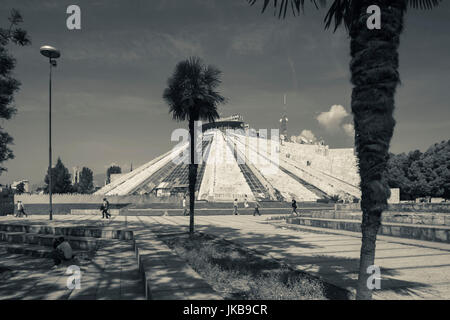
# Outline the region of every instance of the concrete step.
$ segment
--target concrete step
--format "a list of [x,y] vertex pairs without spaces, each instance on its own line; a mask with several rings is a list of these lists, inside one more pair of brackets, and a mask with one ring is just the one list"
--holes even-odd
[[[26,255],[38,258],[51,258],[52,254],[53,248],[47,246],[33,245],[16,244],[14,243],[0,242],[2,249],[9,253],[20,254]],[[86,250],[73,250],[73,254],[78,257],[82,256],[86,256],[90,255],[90,251]]]
[[[420,225],[383,222],[379,230],[378,234],[382,235],[430,241],[450,243],[450,227],[446,226],[426,225]],[[361,221],[346,219],[330,219],[301,217],[293,217],[285,219],[288,224],[294,224],[331,229],[344,230],[356,232],[361,232]]]
[[[54,268],[50,248],[30,245],[25,246],[0,242],[0,258],[3,267],[11,270],[9,274],[2,274],[4,281],[0,281],[0,291],[2,299],[13,300],[144,300],[144,283],[139,273],[132,245],[125,241],[111,240],[112,245],[103,247],[94,252],[74,251],[76,255],[74,259],[62,262],[58,267]],[[67,268],[72,265],[79,267],[81,274],[81,287],[73,289],[66,288],[69,275]],[[10,251],[5,250],[7,245]]]
[[[423,213],[401,212],[395,212],[387,211],[382,213],[382,221],[388,223],[412,224],[417,225],[450,226],[450,214],[444,213]],[[304,217],[327,219],[331,219],[354,220],[361,221],[363,213],[354,211],[345,211],[323,210],[303,210],[301,209],[297,211]]]
[[133,231],[124,229],[116,229],[108,227],[101,228],[89,226],[52,226],[35,224],[21,223],[4,223],[0,223],[0,231],[9,232],[19,232],[39,234],[45,234],[63,236],[86,237],[111,239],[132,240],[133,238]]
[[[151,208],[143,209],[137,209],[131,208],[129,209],[123,209],[119,212],[121,216],[161,216],[166,214],[170,216],[183,216],[183,209],[155,209]],[[201,216],[214,215],[233,215],[233,207],[229,208],[221,208],[213,209],[207,208],[199,209],[195,209],[195,215]],[[264,214],[290,214],[292,210],[291,208],[259,208],[259,212],[263,215]],[[249,208],[244,208],[242,207],[238,208],[238,213],[241,215],[254,215],[254,207],[250,206]],[[311,212],[317,210],[321,210],[323,209],[309,208],[303,208],[302,210],[305,212]]]
[[[10,232],[0,231],[0,241],[8,242],[8,243],[37,245],[41,246],[52,247],[54,239],[60,237],[60,235],[48,234],[41,234],[21,232]],[[67,240],[73,249],[86,250],[95,250],[101,245],[108,245],[108,241],[109,242],[118,240],[100,238],[86,237],[64,236],[65,240]]]
[[[100,217],[103,215],[99,209],[71,209],[70,212],[71,215],[97,215]],[[120,209],[110,209],[109,212],[112,216],[115,215],[119,215]]]

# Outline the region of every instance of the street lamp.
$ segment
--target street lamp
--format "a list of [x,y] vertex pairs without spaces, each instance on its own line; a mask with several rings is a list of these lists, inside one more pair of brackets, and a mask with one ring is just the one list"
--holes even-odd
[[47,46],[41,46],[40,50],[41,54],[49,59],[49,65],[50,69],[49,76],[49,165],[48,169],[49,189],[49,219],[52,220],[52,171],[51,173],[52,167],[52,158],[51,135],[51,115],[52,97],[51,93],[52,87],[52,67],[56,67],[57,64],[55,59],[60,58],[60,51],[53,47],[45,45]]

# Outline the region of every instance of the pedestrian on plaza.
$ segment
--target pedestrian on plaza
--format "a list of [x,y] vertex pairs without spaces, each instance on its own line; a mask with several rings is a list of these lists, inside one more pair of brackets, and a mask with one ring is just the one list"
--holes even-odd
[[259,211],[259,204],[256,200],[255,205],[254,212],[253,216],[256,216],[257,213],[260,217],[261,215]]
[[238,199],[236,198],[233,203],[234,210],[233,213],[235,215],[239,215],[238,210]]
[[298,215],[297,210],[297,203],[295,199],[292,199],[292,204],[291,202],[292,210],[292,214],[294,215]]
[[17,212],[16,217],[23,217],[24,214],[27,218],[28,216],[24,210],[24,206],[22,202],[23,201],[18,200],[17,203]]
[[183,210],[183,214],[184,216],[188,215],[188,213],[186,205],[186,195],[183,196],[182,204]]
[[249,207],[247,195],[245,193],[244,206],[246,208],[248,208]]
[[108,198],[103,198],[103,202],[100,208],[100,209],[102,213],[102,219],[106,217],[106,219],[109,219],[111,215],[110,215],[109,211],[110,205],[108,200],[106,199]]

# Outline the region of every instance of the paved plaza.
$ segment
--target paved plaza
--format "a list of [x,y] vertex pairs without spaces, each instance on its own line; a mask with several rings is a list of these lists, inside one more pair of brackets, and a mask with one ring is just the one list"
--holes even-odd
[[[265,220],[270,216],[233,216],[199,216],[195,219],[197,231],[205,232],[237,242],[250,249],[256,250],[288,264],[295,269],[309,273],[337,286],[354,292],[359,264],[359,253],[361,241],[359,234],[347,231],[332,230],[302,226],[289,226],[279,222],[272,222]],[[378,236],[377,246],[376,264],[381,267],[381,290],[375,293],[374,298],[379,299],[450,299],[450,244],[382,236]],[[82,267],[84,281],[89,284],[82,291],[70,294],[72,298],[109,299],[143,299],[142,294],[139,288],[138,272],[133,251],[121,249],[125,244],[119,244],[100,249],[91,262]],[[59,225],[71,224],[126,228],[134,231],[137,237],[146,233],[159,234],[188,231],[189,217],[177,216],[113,216],[111,220],[103,220],[98,216],[78,215],[59,215],[50,224]],[[0,299],[19,298],[37,298],[40,287],[45,288],[48,282],[60,289],[47,293],[46,299],[58,298],[67,294],[62,277],[63,270],[50,270],[51,279],[37,276],[34,286],[35,291],[29,291],[26,286],[21,287],[22,295],[6,291],[7,283],[0,286]],[[50,223],[44,216],[33,216],[28,219],[20,219],[20,222],[46,224]],[[12,222],[18,220],[11,217],[0,217],[0,223],[5,221]],[[2,261],[7,261],[8,254],[3,252]],[[120,274],[108,274],[107,266],[113,271]],[[114,284],[107,279],[114,279]],[[35,263],[39,264],[38,260],[34,259]]]

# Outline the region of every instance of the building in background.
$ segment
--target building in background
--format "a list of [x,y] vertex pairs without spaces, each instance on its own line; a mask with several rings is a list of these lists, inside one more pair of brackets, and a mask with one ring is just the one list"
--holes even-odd
[[30,187],[29,180],[20,180],[18,181],[14,181],[11,185],[11,189],[16,190],[18,185],[22,183],[23,183],[25,193],[29,193],[30,191]]
[[[320,143],[295,143],[286,141],[274,147],[268,147],[268,138],[264,129],[261,135],[254,129],[244,130],[248,126],[240,116],[219,119],[213,123],[203,124],[202,156],[203,160],[198,166],[195,190],[197,199],[212,202],[231,202],[235,199],[252,201],[257,200],[267,200],[290,201],[294,198],[298,201],[309,201],[313,202],[339,195],[341,199],[351,201],[360,199],[359,178],[356,159],[353,148],[335,149]],[[151,194],[158,197],[173,196],[183,196],[188,192],[189,182],[189,161],[174,162],[173,157],[174,153],[182,160],[189,155],[189,143],[186,142],[130,172],[116,175],[111,174],[111,183],[96,191],[96,194],[111,196],[116,195],[140,195]],[[235,131],[226,129],[241,129]]]

